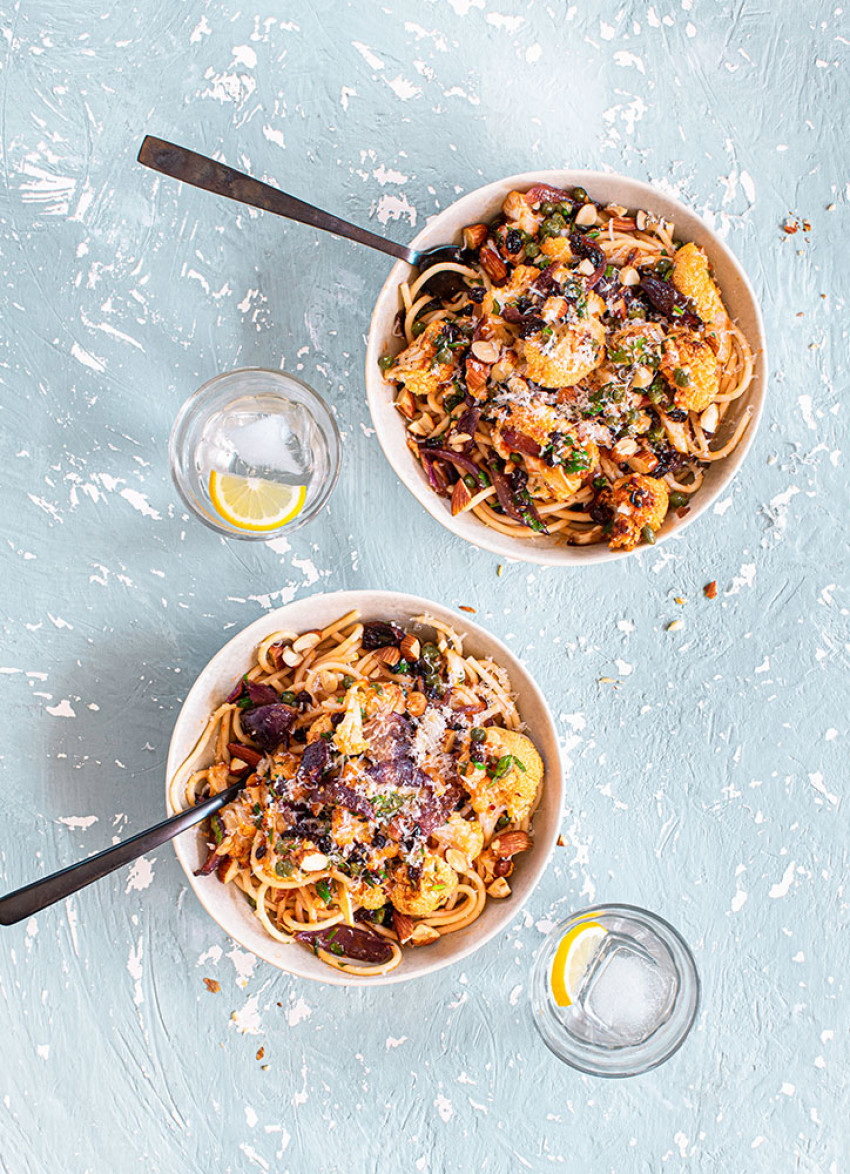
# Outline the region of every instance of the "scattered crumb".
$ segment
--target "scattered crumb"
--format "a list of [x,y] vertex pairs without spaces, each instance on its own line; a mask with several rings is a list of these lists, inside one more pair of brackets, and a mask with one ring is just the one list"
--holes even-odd
[[711,580],[703,589],[705,597],[709,599],[714,599],[717,594],[717,585],[716,580]]
[[826,210],[829,212],[832,212],[836,210],[836,205],[835,203],[831,203],[826,206]]
[[684,621],[680,619],[676,619],[669,623],[665,629],[669,632],[676,631],[682,629],[685,625]]
[[557,846],[561,847],[565,847],[566,845],[562,835],[559,834],[557,841]]
[[221,988],[218,981],[214,979],[205,977],[203,980],[207,990],[211,993],[219,993]]
[[686,598],[679,596],[674,597],[674,602],[679,605],[683,607],[686,603]]
[[600,677],[598,683],[601,684],[612,684],[616,686],[619,684],[618,679],[610,677]]
[[261,1070],[265,1072],[269,1071],[271,1067],[267,1064],[265,1064],[261,1066]]
[[259,1061],[263,1059],[265,1054],[263,1045],[258,1050],[256,1054],[256,1059]]
[[468,613],[475,614],[476,610],[475,608],[467,605],[458,605],[460,610]]
[[499,564],[497,568],[497,576],[501,577],[503,573],[503,564]]

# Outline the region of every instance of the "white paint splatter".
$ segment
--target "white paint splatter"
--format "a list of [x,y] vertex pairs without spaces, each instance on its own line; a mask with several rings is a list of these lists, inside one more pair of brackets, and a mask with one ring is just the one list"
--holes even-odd
[[248,981],[253,975],[257,960],[256,955],[235,947],[225,955],[232,963],[237,975],[236,979],[237,985],[243,988],[247,986]]
[[255,50],[251,47],[247,45],[234,46],[232,50],[234,61],[237,65],[242,65],[250,69],[255,68],[257,63],[257,55]]
[[46,712],[53,716],[60,717],[75,718],[76,714],[68,699],[63,699],[55,706],[45,706]]
[[301,1022],[309,1019],[312,1014],[312,1009],[302,996],[288,1008],[286,1014],[288,1023],[290,1027],[294,1027]]
[[357,41],[353,41],[352,45],[361,55],[370,67],[375,70],[381,70],[385,68],[383,60],[375,54],[369,46]]
[[142,988],[143,966],[142,968],[143,946],[142,937],[140,936],[135,947],[131,946],[126,966],[127,970],[134,982],[134,1003],[138,1008],[144,1001],[144,993]]
[[387,1051],[398,1047],[404,1044],[408,1040],[408,1036],[404,1036],[396,1038],[391,1036],[386,1038],[385,1047]]
[[833,806],[838,806],[840,800],[838,796],[828,791],[824,783],[823,774],[819,771],[809,774],[809,780],[811,785],[814,790],[825,797]]
[[241,1033],[255,1035],[259,1034],[261,1027],[261,1018],[258,1005],[259,999],[259,994],[250,995],[242,1008],[232,1013],[231,1020]]
[[784,898],[788,893],[793,882],[796,865],[796,861],[791,861],[786,868],[781,881],[772,885],[769,891],[769,897],[775,899]]
[[135,490],[128,488],[121,490],[119,496],[125,500],[136,510],[146,517],[152,518],[156,520],[161,520],[161,514],[152,507],[143,494]]
[[142,856],[131,865],[125,892],[142,891],[149,887],[153,880],[153,861]]
[[454,1109],[450,1100],[443,1093],[438,1093],[435,1099],[434,1104],[443,1122],[448,1123],[454,1115]]
[[83,365],[99,373],[103,373],[106,368],[105,361],[98,358],[82,347],[77,342],[73,342],[70,349],[71,355],[79,362]]
[[61,817],[56,820],[71,829],[79,829],[86,830],[99,820],[96,815],[82,817],[77,816]]

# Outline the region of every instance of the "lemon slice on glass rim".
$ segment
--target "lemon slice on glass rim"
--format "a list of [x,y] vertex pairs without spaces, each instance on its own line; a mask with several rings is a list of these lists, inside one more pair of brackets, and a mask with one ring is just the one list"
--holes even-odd
[[564,1007],[573,1003],[587,969],[601,942],[608,932],[598,921],[583,921],[574,926],[561,940],[553,961],[551,973],[551,985],[556,1005]]
[[218,472],[214,469],[209,476],[209,492],[211,501],[218,514],[226,521],[239,529],[255,532],[264,532],[274,530],[291,521],[300,513],[305,504],[307,491],[305,485],[289,485],[265,479]]

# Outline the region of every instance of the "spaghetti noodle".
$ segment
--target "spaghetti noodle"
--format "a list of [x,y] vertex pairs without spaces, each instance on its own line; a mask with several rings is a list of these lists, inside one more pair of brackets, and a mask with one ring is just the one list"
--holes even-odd
[[245,777],[244,791],[209,821],[208,856],[197,872],[239,886],[268,934],[281,942],[300,941],[330,966],[356,976],[385,974],[400,964],[403,947],[425,945],[473,923],[490,899],[509,896],[513,856],[532,847],[530,822],[543,782],[543,764],[532,742],[523,733],[506,672],[496,663],[464,654],[463,636],[430,617],[418,616],[403,628],[383,621],[362,623],[353,611],[318,632],[273,634],[258,647],[256,663],[210,718],[200,740],[173,779],[174,789],[190,770],[184,798],[191,805]]
[[[395,405],[405,419],[410,450],[423,467],[433,491],[450,500],[453,516],[468,511],[489,527],[514,538],[531,539],[541,533],[557,535],[569,545],[607,541],[612,549],[631,550],[642,541],[652,543],[669,510],[685,512],[702,483],[704,467],[731,454],[747,430],[751,410],[745,407],[731,433],[712,449],[730,407],[747,391],[753,376],[753,357],[746,339],[727,313],[702,248],[673,239],[674,224],[648,213],[594,202],[581,187],[568,191],[539,184],[524,193],[510,192],[497,219],[463,229],[466,263],[437,264],[401,285],[398,329],[406,348],[379,360],[385,379],[394,386]],[[426,285],[439,271],[457,274],[459,291],[451,300],[431,297]]]

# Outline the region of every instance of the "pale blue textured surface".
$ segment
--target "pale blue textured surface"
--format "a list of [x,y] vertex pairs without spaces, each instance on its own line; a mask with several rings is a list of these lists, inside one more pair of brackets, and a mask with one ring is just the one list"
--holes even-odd
[[[108,4],[20,0],[2,15],[2,269],[3,701],[1,883],[9,889],[160,818],[170,728],[192,677],[232,631],[281,601],[324,587],[389,586],[470,605],[528,661],[551,700],[572,762],[564,840],[539,891],[510,933],[463,966],[402,988],[346,992],[292,982],[232,947],[191,896],[170,848],[0,937],[0,1168],[7,1174],[206,1171],[617,1171],[840,1171],[848,1168],[846,816],[848,671],[846,385],[848,19],[834,3],[607,2],[570,6],[503,0],[276,3],[256,11],[220,2]],[[362,375],[363,331],[387,266],[380,256],[156,179],[133,162],[145,131],[195,146],[402,240],[459,193],[507,173],[563,165],[617,169],[672,189],[724,231],[762,297],[774,368],[762,431],[731,493],[681,539],[620,564],[568,574],[506,565],[447,536],[396,483],[368,427]],[[282,550],[223,541],[182,515],[168,476],[165,441],[178,404],[198,384],[223,368],[284,362],[333,400],[344,435],[344,470],[330,512]],[[528,966],[548,924],[593,899],[643,903],[671,919],[693,945],[705,985],[698,1027],[681,1053],[659,1071],[626,1083],[592,1081],[555,1062],[530,1029],[526,1011]],[[811,234],[786,237],[779,226],[788,213],[811,220]],[[720,587],[713,604],[700,591],[712,578]]]

